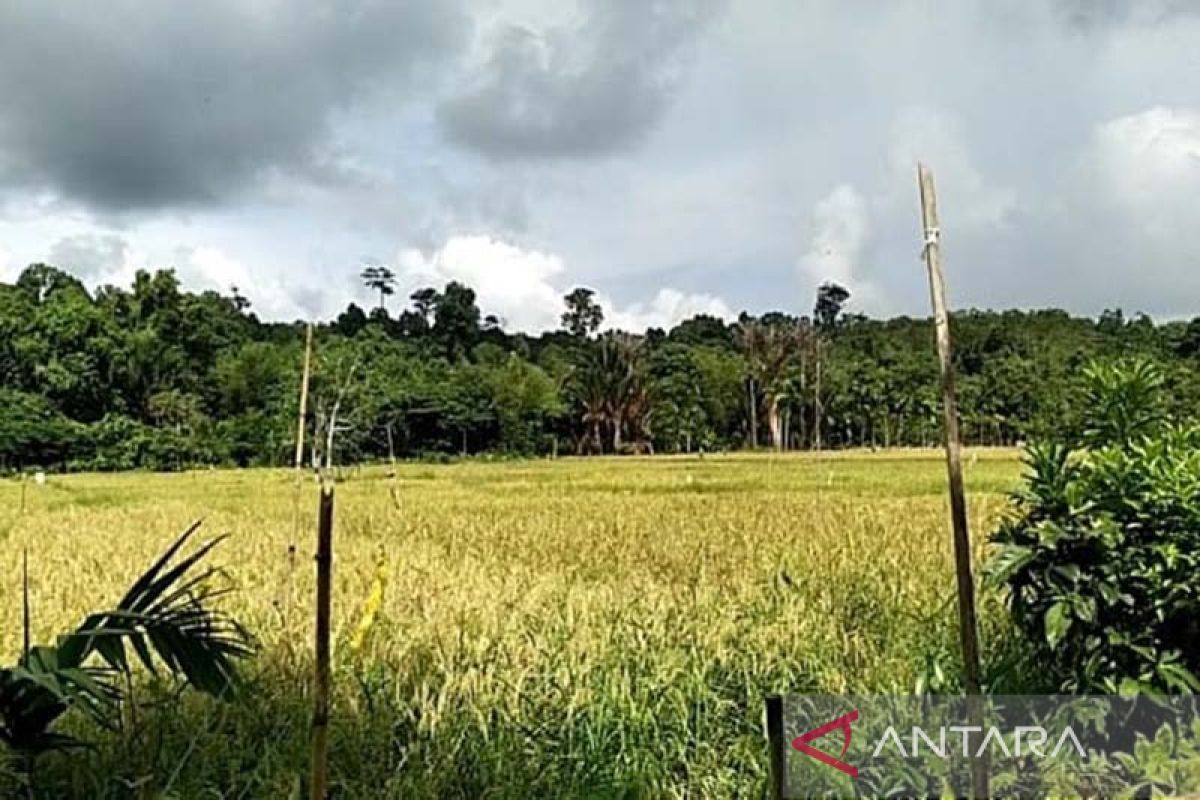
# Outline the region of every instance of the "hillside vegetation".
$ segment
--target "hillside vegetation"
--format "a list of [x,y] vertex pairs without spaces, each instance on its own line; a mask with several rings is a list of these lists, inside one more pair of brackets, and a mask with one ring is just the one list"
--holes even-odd
[[[316,330],[315,364],[308,416],[312,457],[344,464],[396,455],[434,457],[462,453],[530,454],[712,451],[758,447],[805,449],[934,444],[938,439],[937,369],[929,320],[902,318],[880,321],[844,313],[847,292],[834,284],[819,287],[811,314],[771,312],[730,323],[701,315],[668,329],[599,334],[604,315],[590,291],[578,288],[564,298],[563,329],[534,336],[504,331],[502,323],[478,307],[471,288],[453,283],[416,291],[398,315],[381,305],[368,314],[355,304]],[[305,326],[260,322],[241,295],[183,292],[172,272],[139,273],[131,287],[86,288],[67,272],[36,264],[0,293],[0,469],[180,469],[197,465],[288,465],[293,455]],[[1095,320],[1048,311],[962,312],[953,318],[964,436],[969,444],[1011,444],[1033,438],[1082,434],[1079,378],[1085,363],[1135,354],[1158,364],[1164,371],[1163,398],[1176,416],[1189,416],[1200,400],[1195,359],[1200,351],[1200,322],[1162,324],[1109,311]],[[387,271],[366,276],[384,302],[392,286]],[[330,424],[336,427],[332,454],[323,453]]]

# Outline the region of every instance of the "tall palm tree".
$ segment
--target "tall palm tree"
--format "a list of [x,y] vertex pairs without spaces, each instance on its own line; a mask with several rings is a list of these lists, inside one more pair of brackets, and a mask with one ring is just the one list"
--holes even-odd
[[644,448],[650,438],[650,407],[645,371],[644,345],[639,338],[623,334],[610,333],[591,344],[575,376],[574,391],[581,413],[580,419],[584,426],[584,433],[578,446],[581,452],[621,452],[628,441]]
[[396,279],[395,273],[387,267],[382,265],[369,265],[364,268],[360,274],[365,286],[370,289],[379,293],[379,309],[385,309],[386,297],[394,294]]
[[800,353],[803,336],[801,326],[792,323],[782,322],[767,323],[747,316],[738,323],[738,341],[747,363],[751,442],[752,447],[757,445],[757,413],[761,398],[766,402],[767,420],[771,443],[776,449],[783,449],[782,409],[787,398],[786,373],[792,361]]

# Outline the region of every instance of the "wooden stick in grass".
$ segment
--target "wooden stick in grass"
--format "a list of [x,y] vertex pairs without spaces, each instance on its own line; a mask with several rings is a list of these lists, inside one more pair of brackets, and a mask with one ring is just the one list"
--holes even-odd
[[[303,464],[304,443],[306,426],[308,392],[310,380],[313,337],[313,326],[311,322],[307,326],[302,376],[300,389],[294,462],[295,477],[293,491],[293,516],[292,536],[289,543],[285,565],[286,574],[280,588],[283,595],[281,602],[283,621],[285,630],[289,629],[291,607],[294,595],[295,554],[301,527],[301,472]],[[291,639],[289,635],[286,639],[288,650],[291,655]]]
[[297,472],[302,469],[305,430],[305,420],[307,409],[308,390],[311,371],[311,361],[313,337],[313,326],[310,322],[307,327],[304,361],[300,392],[294,465]]
[[[933,174],[924,164],[918,164],[918,171],[924,239],[923,254],[928,274],[940,366],[943,407],[944,437],[950,498],[958,602],[960,641],[964,665],[964,678],[971,724],[982,726],[980,659],[977,632],[975,597],[971,561],[971,551],[961,459],[961,449],[951,336],[940,247],[940,233]],[[973,797],[982,798],[988,795],[987,765],[984,760],[976,759],[971,762]]]
[[31,620],[29,586],[28,559],[28,546],[23,549],[22,569],[23,613],[23,631],[22,664],[27,664],[31,647]]
[[391,420],[385,426],[387,436],[389,463],[389,476],[390,484],[389,491],[394,506],[397,511],[401,509],[398,479],[397,465],[394,448],[394,440]]
[[330,658],[330,635],[334,488],[331,482],[322,481],[319,506],[316,560],[317,581],[316,604],[315,668],[314,672],[310,796],[312,800],[325,800],[328,795],[328,731],[331,677]]

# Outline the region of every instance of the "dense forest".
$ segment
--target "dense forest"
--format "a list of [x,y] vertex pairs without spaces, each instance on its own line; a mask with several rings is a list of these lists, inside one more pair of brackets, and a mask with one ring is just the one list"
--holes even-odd
[[[875,320],[844,312],[848,291],[832,283],[818,287],[811,312],[777,311],[730,321],[699,315],[666,330],[600,333],[605,315],[589,289],[577,288],[564,298],[561,329],[534,336],[504,331],[501,321],[481,311],[472,288],[456,283],[416,290],[398,315],[386,308],[396,282],[387,268],[365,269],[362,280],[380,296],[373,311],[351,304],[335,320],[315,325],[306,460],[343,464],[372,459],[487,453],[505,454],[691,452],[741,448],[810,449],[934,444],[939,429],[938,380],[929,319]],[[260,321],[240,293],[184,292],[172,271],[140,272],[129,289],[107,285],[91,292],[67,271],[36,263],[0,291],[0,469],[176,469],[205,464],[284,465],[293,459],[306,324]],[[1167,376],[1168,404],[1185,413],[1199,402],[1200,319],[1162,324],[1110,310],[1094,320],[1055,310],[994,312],[969,310],[953,318],[964,436],[972,444],[1011,444],[1049,431],[1068,436],[1080,417],[1075,384],[1088,361],[1135,357],[1156,362]]]

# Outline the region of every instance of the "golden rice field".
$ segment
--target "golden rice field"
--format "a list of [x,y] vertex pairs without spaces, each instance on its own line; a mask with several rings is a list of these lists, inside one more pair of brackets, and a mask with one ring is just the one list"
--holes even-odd
[[[907,692],[923,678],[954,680],[956,631],[943,464],[937,451],[810,455],[404,464],[393,482],[382,467],[348,471],[338,485],[335,536],[333,781],[336,798],[465,797],[762,797],[768,761],[761,720],[763,695],[780,692]],[[117,734],[76,727],[97,749],[47,759],[38,778],[46,797],[297,797],[306,768],[316,486],[285,471],[217,471],[167,475],[129,474],[51,477],[45,486],[27,485],[0,483],[0,663],[11,663],[21,647],[20,561],[28,547],[34,641],[48,641],[96,607],[109,605],[178,533],[199,517],[207,534],[230,536],[213,554],[236,588],[226,605],[255,635],[261,647],[239,700],[226,704],[149,685],[138,689],[139,706]],[[979,554],[1021,471],[1014,451],[972,451],[966,458],[971,520]],[[984,644],[1004,639],[997,597],[982,596]]]

